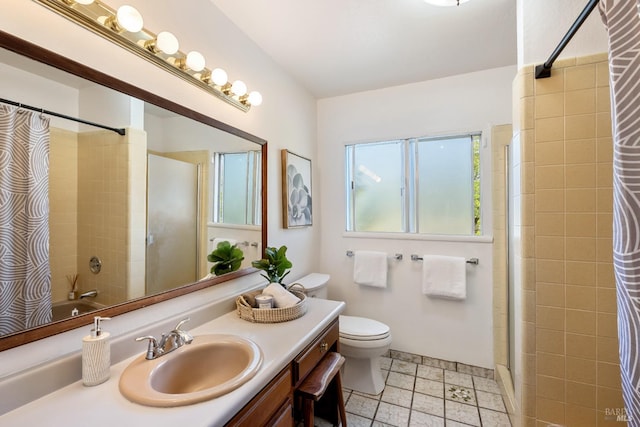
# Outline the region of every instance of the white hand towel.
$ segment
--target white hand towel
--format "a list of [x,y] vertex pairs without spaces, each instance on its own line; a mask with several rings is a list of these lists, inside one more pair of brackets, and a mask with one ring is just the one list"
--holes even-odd
[[368,286],[386,288],[387,286],[387,254],[384,252],[370,251],[355,251],[354,256],[354,274],[353,279],[355,283]]
[[262,294],[269,295],[273,296],[275,308],[282,308],[291,307],[297,304],[301,299],[287,290],[281,285],[278,283],[271,283],[263,290]]
[[423,255],[423,267],[422,288],[423,294],[452,299],[462,300],[466,298],[466,259],[462,257],[453,257],[443,256]]

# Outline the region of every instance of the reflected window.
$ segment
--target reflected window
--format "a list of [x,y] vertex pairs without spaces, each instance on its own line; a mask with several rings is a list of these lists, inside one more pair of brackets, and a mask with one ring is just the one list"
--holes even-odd
[[476,134],[433,138],[421,138],[382,142],[347,145],[345,150],[347,211],[346,231],[381,232],[402,232],[424,234],[457,235],[481,235],[480,206],[480,134]]
[[215,178],[213,204],[213,223],[219,223],[241,225],[261,225],[261,175],[260,171],[261,151],[247,151],[249,152],[225,153],[218,153],[214,155]]

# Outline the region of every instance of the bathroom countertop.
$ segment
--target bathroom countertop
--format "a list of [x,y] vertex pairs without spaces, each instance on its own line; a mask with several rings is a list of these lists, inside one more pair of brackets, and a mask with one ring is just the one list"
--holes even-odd
[[[222,426],[229,420],[300,352],[319,333],[344,310],[345,303],[336,301],[308,298],[308,312],[300,318],[292,321],[274,324],[257,324],[240,319],[235,311],[226,314],[189,331],[193,336],[214,333],[236,334],[252,340],[261,347],[264,357],[263,364],[255,377],[237,389],[225,395],[202,403],[172,408],[153,408],[132,403],[122,396],[118,388],[119,378],[126,367],[144,351],[139,353],[111,367],[111,377],[107,382],[93,387],[86,387],[79,381],[0,416],[0,424],[4,427],[15,427],[29,425],[74,427],[90,425],[94,427],[107,426],[151,425],[156,426]],[[132,346],[141,344],[132,342]]]

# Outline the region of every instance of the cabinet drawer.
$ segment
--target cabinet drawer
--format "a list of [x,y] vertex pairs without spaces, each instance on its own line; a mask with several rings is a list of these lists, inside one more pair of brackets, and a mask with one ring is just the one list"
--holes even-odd
[[297,384],[306,377],[309,373],[329,350],[335,350],[339,337],[339,327],[337,319],[329,326],[304,350],[294,360],[293,366],[294,368],[294,384]]
[[267,423],[281,407],[285,401],[290,400],[292,380],[292,374],[289,366],[279,374],[230,421],[227,426],[249,427],[262,426],[267,424]]

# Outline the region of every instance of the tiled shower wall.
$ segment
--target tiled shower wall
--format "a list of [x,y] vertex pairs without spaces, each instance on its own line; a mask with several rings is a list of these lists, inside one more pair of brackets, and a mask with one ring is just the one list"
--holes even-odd
[[521,241],[516,264],[521,268],[517,293],[521,299],[521,335],[522,367],[516,378],[516,393],[524,426],[545,426],[549,424],[568,426],[621,426],[612,414],[623,407],[619,372],[615,286],[612,263],[612,145],[607,55],[603,54],[556,61],[550,78],[534,80],[532,66],[521,69],[514,84],[519,115],[514,122],[514,141],[519,142],[519,159],[514,171],[520,171],[520,193],[515,197],[522,212],[515,231]]

